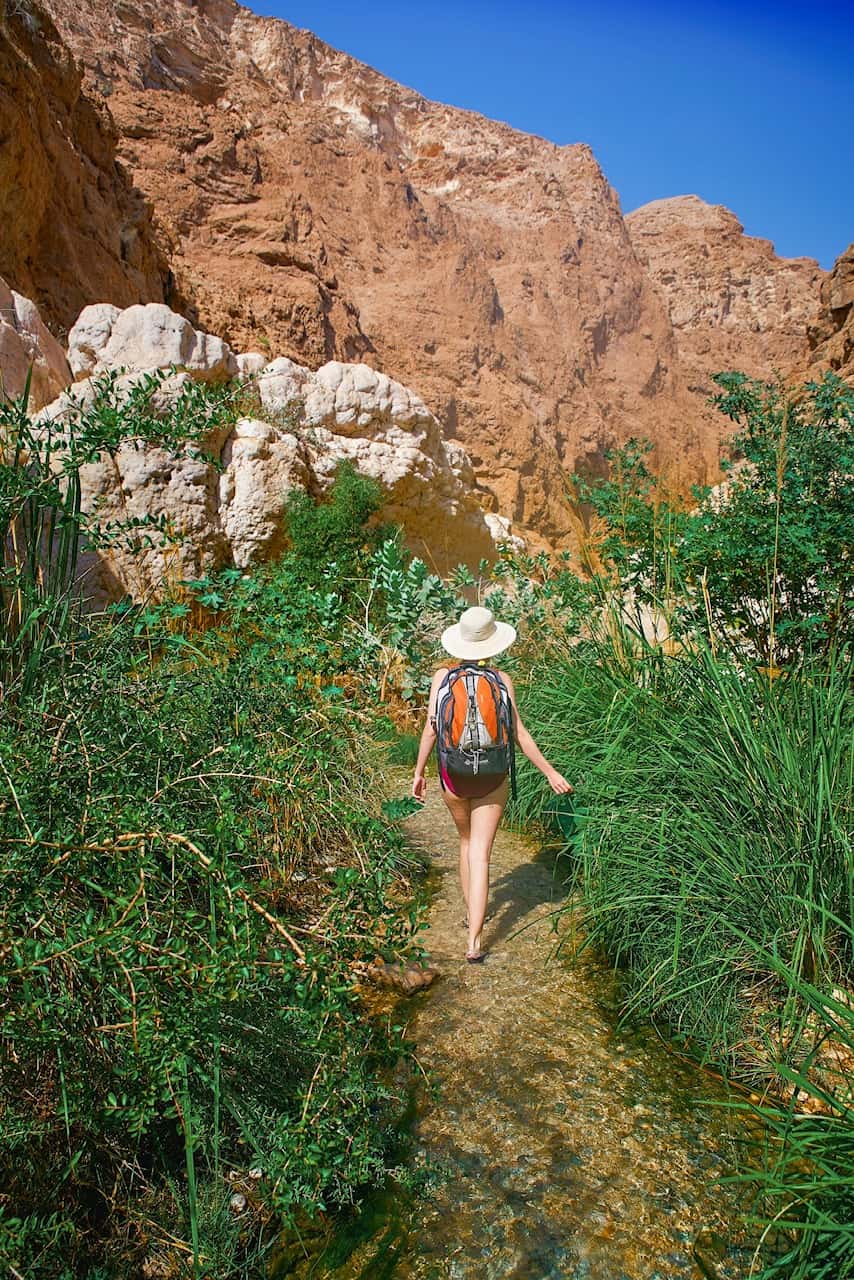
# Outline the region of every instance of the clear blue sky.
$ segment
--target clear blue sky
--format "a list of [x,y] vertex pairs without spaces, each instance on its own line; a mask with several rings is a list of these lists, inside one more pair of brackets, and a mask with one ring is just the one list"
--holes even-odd
[[770,238],[782,256],[814,256],[827,268],[854,238],[854,0],[711,0],[634,0],[530,0],[515,4],[505,0],[435,0],[427,6],[382,0],[252,0],[251,8],[311,30],[326,41],[433,99],[476,110],[562,144],[580,141],[590,144],[627,212],[654,198],[691,193],[734,210],[749,234]]

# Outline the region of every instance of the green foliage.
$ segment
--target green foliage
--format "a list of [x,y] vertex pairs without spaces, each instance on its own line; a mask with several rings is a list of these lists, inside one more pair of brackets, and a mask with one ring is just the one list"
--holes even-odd
[[528,644],[564,643],[577,636],[593,599],[593,590],[570,570],[568,553],[555,558],[542,554],[535,557],[506,550],[492,563],[481,561],[477,576],[461,564],[447,581],[430,572],[421,559],[408,555],[399,536],[388,538],[372,556],[368,589],[363,599],[362,621],[351,623],[348,633],[365,651],[366,663],[383,672],[382,689],[392,680],[405,700],[413,698],[429,686],[432,666],[447,659],[439,644],[442,630],[471,603],[465,591],[517,628],[520,638],[507,660],[511,666],[525,660]]
[[357,572],[367,553],[385,536],[382,528],[367,529],[368,523],[377,513],[381,504],[382,491],[378,483],[360,474],[352,463],[345,462],[338,465],[334,483],[326,500],[320,503],[304,490],[294,489],[288,495],[285,507],[285,523],[293,554],[293,562],[307,582],[314,584],[334,583],[337,579]]
[[[581,490],[607,527],[608,580],[582,581],[566,557],[510,553],[442,580],[377,522],[379,488],[344,465],[323,503],[295,493],[286,501],[287,554],[252,574],[225,567],[158,603],[123,605],[79,631],[74,565],[78,547],[118,540],[130,550],[173,535],[163,521],[104,526],[79,511],[79,466],[145,442],[193,452],[234,412],[233,393],[190,384],[166,412],[159,375],[127,385],[108,378],[57,427],[32,424],[21,403],[0,406],[0,515],[5,533],[0,652],[8,694],[0,703],[0,1174],[0,1250],[19,1273],[96,1280],[137,1274],[146,1260],[175,1275],[259,1276],[278,1227],[348,1200],[385,1177],[401,1104],[388,1080],[400,1043],[361,1009],[357,983],[367,958],[406,954],[420,924],[406,875],[413,865],[394,826],[415,802],[379,800],[380,751],[411,762],[415,739],[377,715],[377,703],[420,701],[446,624],[475,598],[518,627],[520,640],[509,655],[525,717],[548,756],[578,787],[573,803],[545,794],[540,776],[523,767],[516,817],[557,828],[594,939],[624,970],[627,1013],[660,1018],[699,1055],[754,1083],[784,1082],[826,1105],[820,1116],[762,1107],[769,1137],[758,1182],[792,1247],[773,1274],[821,1280],[852,1274],[850,1080],[828,1092],[823,1047],[852,1044],[852,711],[850,630],[852,517],[851,394],[832,377],[794,401],[734,374],[720,380],[719,407],[740,423],[726,504],[686,512],[668,498],[638,441],[614,456],[611,477]],[[603,627],[600,601],[631,586],[636,600],[666,610],[682,642],[669,657],[626,631],[618,607]],[[236,1216],[227,1205],[235,1185],[249,1191],[249,1208]]]
[[[411,810],[406,802],[381,809],[378,767],[357,678],[366,652],[346,630],[355,573],[370,541],[359,524],[371,504],[345,471],[319,521],[342,533],[336,591],[316,589],[316,543],[307,537],[278,563],[251,577],[231,568],[183,586],[181,597],[141,606],[121,605],[74,637],[73,648],[43,649],[40,680],[0,706],[0,946],[6,962],[0,979],[0,1172],[0,1250],[19,1271],[36,1264],[42,1276],[137,1274],[146,1258],[173,1272],[231,1277],[263,1274],[263,1257],[282,1225],[343,1203],[384,1178],[402,1102],[388,1082],[400,1040],[361,1011],[357,987],[365,962],[378,954],[391,960],[411,950],[419,919],[405,875],[412,865],[394,825]],[[227,1206],[235,1185],[250,1189],[250,1208],[236,1216]]]
[[665,582],[672,547],[681,537],[687,516],[671,502],[661,481],[649,468],[648,460],[654,446],[649,442],[632,438],[623,446],[608,452],[609,474],[592,481],[576,475],[573,479],[577,500],[588,504],[605,523],[606,530],[601,549],[603,557],[616,571],[619,577],[635,584],[642,582],[656,603],[661,592],[654,590]]
[[[284,671],[222,629],[196,641],[194,661],[183,643],[164,643],[154,666],[134,648],[129,627],[120,624],[79,646],[73,663],[17,707],[7,706],[0,725],[2,766],[0,943],[3,947],[0,1125],[5,1212],[31,1226],[49,1204],[58,1217],[38,1230],[42,1276],[62,1275],[70,1223],[79,1234],[78,1265],[104,1258],[122,1274],[132,1273],[145,1239],[197,1239],[201,1206],[227,1223],[228,1170],[264,1169],[259,1195],[278,1220],[350,1199],[356,1186],[380,1179],[396,1104],[383,1081],[388,1034],[361,1016],[353,991],[361,958],[379,952],[390,958],[408,945],[410,922],[392,909],[391,894],[399,880],[400,839],[379,809],[371,757],[357,737],[358,718],[308,681],[283,684]],[[119,1186],[128,1197],[120,1240],[109,1207]],[[13,1235],[12,1256],[25,1257],[27,1245]],[[263,1215],[242,1227],[263,1236]],[[150,1215],[160,1215],[154,1234],[143,1225]],[[202,1237],[195,1251],[206,1258],[210,1243]]]
[[233,416],[233,390],[183,379],[177,391],[165,396],[164,385],[175,376],[174,371],[163,370],[126,379],[113,372],[97,377],[86,394],[73,390],[66,394],[61,414],[33,419],[28,412],[29,383],[16,401],[0,395],[0,632],[0,679],[8,691],[19,682],[25,690],[33,687],[43,660],[60,658],[79,621],[78,551],[87,547],[121,546],[134,551],[176,540],[163,518],[131,517],[107,522],[81,508],[81,468],[104,457],[115,459],[121,448],[153,444],[176,454],[185,450],[195,457],[207,438]]
[[417,760],[420,740],[419,736],[411,733],[398,735],[389,745],[387,754],[390,763],[410,766],[414,766]]
[[[761,1158],[738,1179],[758,1190],[776,1230],[785,1241],[776,1258],[756,1274],[758,1280],[850,1280],[854,1273],[854,1112],[851,1105],[853,1080],[851,1070],[820,1073],[817,1068],[827,1047],[848,1062],[854,1061],[854,1004],[845,992],[823,990],[802,978],[771,954],[762,959],[798,1000],[803,1011],[801,1065],[796,1068],[781,1064],[780,1070],[791,1089],[791,1100],[786,1107],[757,1103],[749,1108],[762,1124],[766,1140]],[[850,954],[854,937],[848,929],[846,943]],[[805,1101],[818,1109],[805,1114]]]
[[608,531],[603,548],[620,581],[657,607],[665,607],[682,634],[710,628],[713,636],[736,640],[767,665],[790,664],[815,649],[850,640],[854,633],[854,392],[832,373],[793,396],[778,385],[757,383],[740,374],[720,374],[715,379],[722,390],[713,403],[739,425],[729,447],[736,464],[729,464],[724,498],[697,494],[698,507],[689,513],[678,508],[646,466],[647,447],[634,442],[613,454],[611,478],[594,483],[578,482],[580,495],[605,520]]
[[[749,964],[751,938],[813,980],[838,981],[851,963],[846,941],[832,921],[836,916],[851,924],[854,701],[850,695],[851,661],[843,657],[830,669],[812,669],[810,677],[769,682],[701,652],[688,658],[645,654],[632,670],[588,650],[586,659],[546,673],[529,694],[530,713],[548,752],[569,777],[582,777],[577,798],[587,811],[577,870],[596,936],[614,960],[627,968],[628,1009],[643,1015],[659,1015],[734,1074],[750,1069],[746,1056],[754,1009],[745,997],[766,978]],[[529,814],[543,804],[528,784],[523,802]]]
[[850,640],[854,629],[854,392],[834,374],[827,374],[821,383],[809,383],[800,398],[792,398],[777,386],[764,386],[733,373],[716,378],[723,389],[715,404],[740,426],[732,445],[741,457],[738,471],[731,470],[726,500],[714,521],[700,515],[688,524],[684,550],[689,570],[695,578],[705,568],[716,621],[720,626],[740,630],[771,666],[780,657],[784,662],[817,646]]
[[[629,642],[615,618],[599,642],[584,641],[561,661],[550,653],[523,694],[527,720],[547,756],[577,785],[572,811],[545,792],[531,770],[521,770],[518,820],[543,822],[561,833],[572,908],[583,905],[587,941],[600,945],[622,972],[627,1017],[660,1019],[693,1053],[765,1093],[769,1083],[785,1094],[795,1082],[804,1096],[829,1097],[822,1046],[831,1042],[843,1048],[843,1075],[834,1078],[835,1113],[808,1118],[768,1105],[760,1109],[771,1128],[759,1174],[749,1175],[767,1195],[768,1209],[793,1236],[788,1265],[768,1274],[829,1277],[854,1264],[849,1227],[852,1156],[850,1092],[854,1087],[854,949],[854,704],[850,650],[775,680],[702,647],[676,656]],[[804,1160],[826,1170],[821,1179],[805,1173]]]
[[[767,1145],[745,1172],[784,1243],[763,1277],[819,1280],[854,1275],[852,1097],[854,1093],[854,699],[852,695],[852,550],[854,539],[854,394],[832,374],[794,396],[735,374],[718,376],[717,406],[738,424],[724,495],[695,494],[696,510],[685,510],[649,468],[649,447],[635,440],[613,454],[610,477],[576,487],[606,528],[601,550],[608,568],[591,587],[607,603],[568,646],[547,625],[543,660],[518,688],[526,719],[547,755],[577,786],[572,805],[544,793],[541,779],[523,767],[516,820],[539,820],[560,834],[574,911],[582,905],[588,942],[599,944],[622,972],[627,1016],[660,1019],[696,1056],[789,1103],[759,1104]],[[669,643],[660,647],[643,640],[640,609],[669,623]]]

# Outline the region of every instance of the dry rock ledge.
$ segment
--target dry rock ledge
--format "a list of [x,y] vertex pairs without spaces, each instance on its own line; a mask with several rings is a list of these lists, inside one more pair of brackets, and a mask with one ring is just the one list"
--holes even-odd
[[350,460],[361,473],[379,481],[385,493],[383,517],[401,525],[411,546],[441,571],[462,559],[472,564],[512,537],[509,520],[480,508],[471,460],[458,444],[444,439],[438,420],[413,391],[367,365],[329,361],[315,372],[283,356],[272,360],[257,352],[235,353],[221,338],[196,330],[189,321],[162,304],[135,305],[123,310],[106,303],[85,307],[70,332],[67,358],[43,325],[33,304],[7,291],[12,300],[9,323],[0,323],[0,365],[8,390],[20,392],[28,363],[35,362],[31,405],[52,421],[61,421],[75,405],[91,397],[98,375],[118,371],[120,394],[150,371],[174,369],[158,393],[156,404],[165,413],[187,379],[210,382],[242,381],[241,414],[204,443],[221,467],[197,458],[176,458],[160,448],[125,445],[116,456],[86,467],[83,477],[84,506],[103,522],[165,516],[181,540],[176,546],[154,547],[134,557],[117,550],[84,562],[90,595],[101,599],[127,593],[141,598],[166,580],[198,576],[229,562],[243,568],[276,554],[283,542],[282,508],[286,493],[296,485],[321,496],[330,487],[339,461]]

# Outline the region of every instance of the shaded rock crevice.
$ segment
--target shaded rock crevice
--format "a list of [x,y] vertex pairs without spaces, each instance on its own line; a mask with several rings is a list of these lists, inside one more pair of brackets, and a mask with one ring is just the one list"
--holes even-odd
[[162,300],[169,273],[167,253],[159,241],[147,196],[135,186],[118,149],[119,135],[102,94],[112,88],[103,77],[99,94],[95,75],[85,76],[44,7],[28,2],[9,6],[0,27],[0,140],[0,273],[13,288],[34,300],[53,331],[62,337],[84,305],[96,299],[126,306],[135,301]]

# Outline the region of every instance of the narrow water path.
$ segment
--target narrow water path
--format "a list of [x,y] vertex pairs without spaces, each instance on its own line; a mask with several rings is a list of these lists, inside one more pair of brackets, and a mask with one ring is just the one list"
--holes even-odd
[[528,839],[502,829],[494,850],[485,964],[466,965],[463,911],[457,880],[457,845],[434,781],[425,809],[410,820],[413,843],[428,854],[439,875],[426,944],[443,977],[406,1006],[420,1064],[438,1088],[420,1087],[415,1116],[416,1159],[440,1165],[447,1175],[407,1206],[387,1196],[378,1232],[338,1265],[314,1270],[314,1275],[466,1280],[627,1280],[744,1279],[751,1257],[732,1240],[736,1195],[713,1185],[717,1175],[728,1171],[736,1120],[709,1103],[721,1094],[713,1078],[674,1057],[650,1032],[617,1032],[613,980],[592,958],[555,956],[554,908],[561,896],[550,858]]

